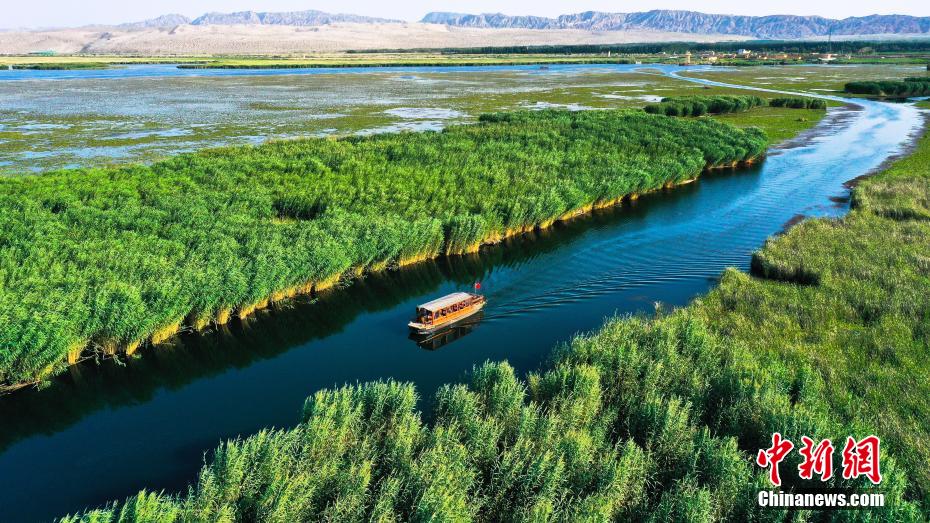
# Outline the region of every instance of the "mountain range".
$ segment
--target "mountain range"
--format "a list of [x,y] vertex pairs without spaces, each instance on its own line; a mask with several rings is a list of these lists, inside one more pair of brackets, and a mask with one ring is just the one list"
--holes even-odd
[[[561,30],[568,29],[603,32],[644,30],[689,34],[736,36],[766,39],[799,39],[832,35],[917,35],[930,33],[930,17],[917,17],[905,15],[877,15],[832,19],[816,16],[775,15],[763,16],[727,15],[675,10],[654,10],[645,12],[615,13],[592,11],[562,15],[554,18],[535,16],[512,16],[499,13],[489,14],[470,14],[443,12],[430,12],[421,19],[419,23],[478,29]],[[228,25],[309,27],[345,23],[365,24],[404,23],[404,21],[350,14],[332,14],[316,10],[287,12],[267,12],[245,11],[229,13],[210,12],[193,19],[179,14],[170,14],[139,22],[117,25],[117,29],[129,31],[171,28],[188,25],[195,26]]]
[[183,25],[205,26],[210,25],[275,25],[305,27],[326,25],[336,23],[403,23],[398,20],[364,16],[351,14],[333,14],[316,10],[306,10],[289,12],[267,12],[245,11],[228,13],[210,12],[193,19],[180,14],[169,14],[138,22],[120,24],[114,27],[124,30],[137,30],[159,28],[171,28]]
[[614,13],[590,11],[551,18],[532,16],[510,16],[502,14],[469,14],[438,12],[428,13],[420,22],[462,27],[483,28],[561,29],[578,29],[602,31],[619,31],[637,29],[649,29],[673,32],[751,36],[764,39],[792,39],[833,35],[924,34],[930,32],[930,17],[916,17],[905,15],[874,15],[862,17],[851,17],[838,20],[815,16],[776,15],[764,16],[748,16],[709,14],[691,11],[669,10],[653,10],[648,12]]
[[283,12],[262,12],[246,11],[230,13],[223,13],[213,12],[205,14],[191,21],[191,25],[232,25],[236,24],[255,25],[319,26],[335,23],[400,23],[400,20],[395,20],[357,15],[349,14],[332,14],[316,10],[304,10],[306,11]]

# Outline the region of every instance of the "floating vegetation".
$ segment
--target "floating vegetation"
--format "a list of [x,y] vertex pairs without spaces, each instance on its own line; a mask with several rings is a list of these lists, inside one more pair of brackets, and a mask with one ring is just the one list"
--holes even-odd
[[150,339],[162,339],[181,325],[205,326],[207,317],[219,323],[269,305],[271,298],[319,289],[349,275],[440,255],[474,252],[481,246],[638,194],[691,180],[706,168],[750,161],[763,155],[767,140],[760,130],[739,130],[716,121],[661,118],[638,111],[543,111],[485,114],[478,124],[454,126],[439,132],[286,141],[186,154],[147,166],[53,171],[42,175],[0,179],[0,346],[13,348],[0,352],[0,382],[6,387],[39,381],[64,369],[78,346],[106,353],[133,348]]

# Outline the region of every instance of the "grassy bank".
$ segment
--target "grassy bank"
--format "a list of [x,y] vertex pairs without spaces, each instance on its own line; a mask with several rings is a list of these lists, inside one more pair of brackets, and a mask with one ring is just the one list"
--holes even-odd
[[825,412],[818,424],[832,420],[860,433],[872,432],[881,436],[883,445],[909,479],[908,496],[922,504],[925,518],[930,510],[930,477],[925,466],[930,457],[926,442],[930,434],[930,389],[926,377],[930,371],[925,352],[930,344],[930,300],[926,291],[930,280],[930,137],[924,136],[915,152],[879,175],[862,182],[853,193],[853,210],[843,220],[809,220],[782,237],[771,240],[753,260],[754,278],[732,271],[725,275],[719,288],[693,309],[708,320],[714,319],[713,331],[739,341],[757,358],[761,370],[772,365],[794,370],[795,378],[783,381],[797,389],[801,404],[816,405]]
[[297,140],[187,154],[149,166],[61,171],[0,180],[0,309],[5,317],[0,328],[0,346],[13,348],[0,354],[0,381],[6,388],[41,380],[90,355],[135,351],[143,342],[160,343],[185,326],[200,327],[244,316],[275,301],[331,286],[346,277],[441,255],[474,252],[477,247],[646,192],[691,180],[707,168],[751,161],[763,154],[767,142],[761,130],[740,130],[708,119],[686,120],[648,115],[638,111],[540,111],[483,115],[478,125],[453,126],[442,132],[388,134],[366,137]]
[[[67,519],[71,521],[329,520],[348,521],[646,520],[651,521],[925,521],[930,513],[927,470],[930,408],[926,351],[930,338],[930,137],[923,137],[916,152],[855,188],[853,210],[843,219],[812,219],[769,241],[753,260],[753,275],[728,270],[717,289],[685,308],[652,318],[612,319],[599,331],[558,349],[546,369],[520,380],[506,363],[489,363],[475,368],[469,383],[445,386],[437,394],[433,424],[424,424],[414,408],[416,393],[411,385],[385,382],[318,392],[308,399],[296,429],[267,431],[221,445],[188,493],[180,497],[144,492],[121,503]],[[837,440],[874,433],[881,437],[884,508],[865,511],[761,511],[756,504],[758,490],[768,488],[766,473],[751,462],[756,450],[767,447],[775,430],[798,442],[800,435]],[[780,467],[785,489],[823,486],[845,490],[869,488],[867,480],[846,481],[838,473],[826,484],[798,479],[796,452]]]

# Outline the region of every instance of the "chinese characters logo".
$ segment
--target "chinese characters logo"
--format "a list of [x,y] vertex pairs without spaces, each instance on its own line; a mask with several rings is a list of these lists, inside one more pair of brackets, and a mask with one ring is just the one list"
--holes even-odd
[[[864,476],[877,486],[881,481],[879,458],[880,439],[876,436],[870,435],[858,441],[849,436],[842,451],[842,478],[847,479],[854,479]],[[833,475],[833,457],[835,449],[829,438],[817,442],[806,436],[801,436],[802,445],[798,450],[804,460],[798,465],[799,478],[812,480],[815,474],[823,481],[828,481]],[[796,446],[777,432],[772,435],[772,446],[766,449],[760,449],[755,461],[760,467],[769,468],[769,478],[773,485],[781,486],[781,478],[778,466]]]

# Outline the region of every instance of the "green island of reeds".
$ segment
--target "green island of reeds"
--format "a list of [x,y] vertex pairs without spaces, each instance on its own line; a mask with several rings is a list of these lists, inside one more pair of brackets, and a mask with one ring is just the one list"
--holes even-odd
[[751,95],[715,95],[713,96],[687,96],[665,97],[659,103],[649,104],[644,107],[644,111],[651,114],[659,114],[669,116],[698,116],[734,113],[747,111],[756,107],[761,107],[767,104],[766,100],[760,97]]
[[92,354],[133,353],[143,343],[159,344],[184,326],[199,328],[250,312],[299,293],[315,292],[353,275],[442,255],[474,252],[481,246],[644,193],[692,180],[705,169],[752,161],[764,154],[767,139],[759,129],[742,130],[710,120],[680,120],[631,111],[529,111],[483,115],[478,124],[453,126],[443,131],[273,142],[261,146],[224,148],[183,155],[147,166],[66,170],[0,179],[0,384],[7,388],[37,382]]
[[[930,184],[930,136],[923,137],[916,151],[855,188],[852,211],[842,219],[811,219],[770,240],[754,257],[752,275],[729,269],[716,289],[687,307],[650,318],[618,318],[558,349],[547,367],[521,381],[507,363],[488,363],[474,368],[469,383],[448,385],[437,392],[432,423],[425,424],[416,410],[413,385],[387,381],[317,392],[307,400],[298,426],[288,430],[268,430],[220,445],[186,495],[143,492],[122,502],[63,519],[66,523],[130,521],[655,521],[926,521],[930,512],[929,440],[930,388],[927,349],[930,344]],[[766,473],[752,462],[757,450],[768,447],[776,430],[796,442],[803,435],[836,441],[873,434],[881,436],[884,508],[822,512],[758,508],[757,492],[771,488]],[[783,487],[874,491],[866,480],[842,480],[838,450],[831,481],[800,480],[796,451],[780,465]]]
[[813,98],[793,97],[780,97],[769,100],[768,103],[771,107],[782,107],[794,109],[812,109],[823,110],[828,106],[825,100]]
[[845,92],[852,94],[868,95],[882,97],[913,97],[930,95],[930,77],[909,77],[899,81],[856,81],[846,83],[844,87]]
[[755,108],[768,106],[778,108],[825,110],[828,104],[823,99],[795,97],[791,98],[785,97],[774,98],[769,100],[756,96],[748,95],[711,95],[707,96],[683,96],[665,97],[658,103],[649,104],[644,107],[644,111],[651,114],[659,114],[669,116],[688,116],[722,115],[745,112]]

